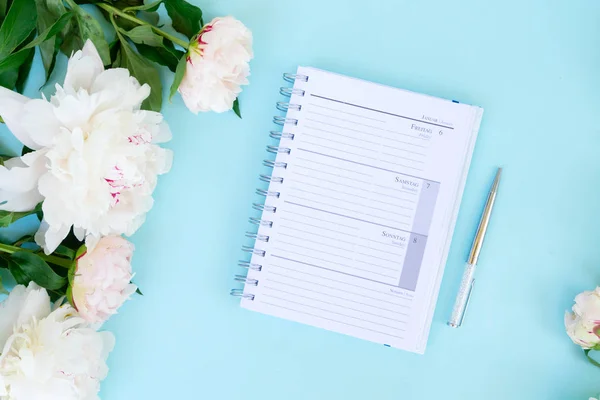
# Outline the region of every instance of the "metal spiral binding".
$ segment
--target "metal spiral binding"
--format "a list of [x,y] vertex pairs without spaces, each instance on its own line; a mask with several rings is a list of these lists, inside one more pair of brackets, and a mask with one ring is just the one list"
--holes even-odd
[[256,194],[267,197],[274,197],[279,198],[281,193],[279,192],[270,191],[258,188],[256,190]]
[[277,102],[276,108],[281,111],[288,112],[286,111],[291,110],[300,111],[302,108],[302,106],[298,104],[294,104],[287,102]]
[[248,261],[241,260],[238,262],[238,266],[249,269],[250,270],[261,271],[262,269],[262,265],[254,263],[252,263]]
[[278,125],[283,126],[287,124],[297,125],[298,124],[298,120],[293,118],[289,118],[280,116],[277,116],[273,117],[273,122]]
[[259,174],[259,179],[264,182],[269,182],[283,183],[284,179],[281,177],[273,177],[275,176],[261,174],[260,176]]
[[305,92],[303,89],[293,88],[281,87],[280,90],[280,94],[287,97],[291,97],[293,95],[305,96]]
[[283,162],[278,162],[270,160],[264,160],[263,163],[263,165],[271,168],[287,168],[287,163]]
[[[271,236],[248,231],[245,236],[255,241],[255,246],[242,246],[242,251],[256,256],[265,257],[266,251],[255,247],[257,242],[267,243]],[[288,102],[277,102],[276,109],[285,112],[302,110],[302,105]],[[279,126],[291,125],[298,126],[298,119],[281,116],[275,116],[272,121]],[[259,228],[273,228],[273,221],[260,218],[250,217],[249,222]],[[298,88],[291,88],[281,87],[280,94],[287,97],[305,95],[305,90]],[[308,82],[308,75],[285,73],[282,78],[287,82],[293,83],[297,81]],[[234,281],[243,283],[247,286],[258,286],[260,280],[241,275],[235,275]],[[253,203],[252,208],[263,213],[273,213],[277,212],[277,207],[272,205]],[[291,153],[290,147],[268,145],[266,150],[270,153],[287,155]],[[294,134],[286,132],[270,131],[269,136],[277,140],[294,140]],[[240,260],[238,266],[257,272],[262,271],[262,265],[250,261]],[[256,298],[254,294],[246,293],[245,289],[232,289],[230,295],[253,301]],[[262,182],[283,184],[284,177],[262,174],[258,177]],[[286,169],[288,165],[285,161],[264,160],[263,165],[274,169],[279,168]],[[258,187],[256,193],[267,198],[279,198],[281,194],[279,191],[266,190]]]
[[294,134],[290,133],[274,131],[270,131],[269,136],[272,138],[279,140],[283,139],[287,139],[294,140]]

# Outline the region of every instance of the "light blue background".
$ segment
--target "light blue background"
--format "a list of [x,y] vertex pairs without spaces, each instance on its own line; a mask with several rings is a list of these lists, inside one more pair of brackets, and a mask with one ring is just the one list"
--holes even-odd
[[[600,4],[596,1],[508,0],[500,2],[469,0],[331,1],[195,0],[204,10],[207,19],[228,13],[242,20],[254,33],[251,85],[241,94],[243,121],[231,113],[191,115],[178,97],[163,107],[175,137],[169,145],[176,154],[172,171],[161,179],[155,194],[156,204],[143,227],[134,235],[136,280],[145,295],[129,302],[105,327],[117,335],[117,345],[109,360],[111,371],[100,393],[104,400],[158,399],[231,399],[260,400],[341,399],[584,399],[600,391],[600,370],[588,364],[563,331],[563,315],[577,293],[600,284],[600,157]],[[293,72],[300,63],[394,86],[482,106],[485,111],[425,356],[420,356],[244,310],[228,294],[239,259],[256,186],[278,95],[282,72]],[[506,171],[482,257],[475,290],[465,326],[456,331],[445,325],[492,176],[500,164]],[[31,220],[14,225],[12,233],[26,229]]]

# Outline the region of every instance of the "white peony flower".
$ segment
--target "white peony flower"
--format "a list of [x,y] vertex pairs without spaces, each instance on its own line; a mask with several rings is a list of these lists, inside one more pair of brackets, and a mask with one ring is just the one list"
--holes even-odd
[[108,370],[106,360],[114,345],[114,336],[108,332],[98,332],[89,326],[70,305],[64,305],[51,312],[50,299],[45,290],[32,283],[26,288],[21,285],[16,286],[5,301],[0,304],[0,344],[2,351],[0,358],[0,398],[4,400],[98,400],[100,382],[106,377]]
[[153,204],[152,193],[159,175],[170,170],[172,153],[154,144],[169,141],[171,134],[160,113],[139,110],[141,103],[150,94],[150,86],[142,85],[123,68],[104,70],[102,62],[92,42],[88,40],[82,50],[75,53],[69,60],[64,86],[56,85],[56,93],[50,100],[29,98],[0,87],[0,114],[9,128],[22,143],[35,151],[22,157],[9,160],[0,169],[0,210],[17,211],[31,210],[43,199],[44,218],[35,239],[48,255],[58,246],[72,227],[79,240],[86,238],[90,248],[100,236],[114,234],[130,235],[138,229]]
[[575,300],[575,304],[572,308],[572,312],[565,313],[565,324],[567,332],[573,342],[585,349],[600,348],[600,287],[592,291],[586,291],[576,296]]
[[232,109],[234,102],[241,90],[241,85],[247,85],[250,72],[248,62],[253,58],[252,45],[252,33],[239,21],[229,16],[228,17],[216,18],[202,28],[190,45],[184,78],[178,89],[188,109],[196,114],[200,111],[209,111],[222,112]]
[[101,238],[94,249],[85,253],[77,259],[74,277],[72,281],[71,294],[72,302],[83,319],[91,323],[104,323],[136,291],[137,287],[129,282],[132,278],[131,259],[134,247],[130,242],[119,236],[107,236]]

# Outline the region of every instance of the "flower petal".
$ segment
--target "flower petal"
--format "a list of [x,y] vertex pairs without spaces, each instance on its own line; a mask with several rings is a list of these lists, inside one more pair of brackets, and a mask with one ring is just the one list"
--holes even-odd
[[31,318],[41,319],[50,314],[50,299],[45,289],[41,288],[32,281],[27,288],[22,285],[15,286],[7,299],[0,303],[0,349],[3,347],[7,339],[12,335],[14,326],[18,326],[26,322],[30,322]]
[[52,104],[47,101],[39,99],[33,99],[24,104],[23,110],[22,125],[32,140],[39,146],[48,147],[52,145],[54,138],[60,133],[60,124],[54,113]]
[[38,245],[44,249],[44,253],[48,255],[52,253],[60,244],[64,238],[69,234],[70,226],[63,225],[57,226],[51,226],[44,220],[42,220],[40,226],[39,230],[35,233],[35,241]]
[[0,87],[0,115],[10,130],[19,141],[29,148],[36,150],[42,147],[32,139],[24,126],[22,125],[23,111],[24,106],[30,99],[17,93],[3,87]]
[[75,52],[68,61],[67,71],[63,86],[68,91],[76,92],[80,89],[90,90],[95,79],[98,75],[104,71],[104,66],[97,50],[91,41],[88,38],[82,50]]
[[40,177],[47,171],[45,154],[47,150],[40,150],[27,154],[22,157],[16,157],[6,161],[4,166],[0,166],[0,210],[12,211],[19,212],[32,210],[39,202],[43,201],[43,197],[38,190],[38,182]]

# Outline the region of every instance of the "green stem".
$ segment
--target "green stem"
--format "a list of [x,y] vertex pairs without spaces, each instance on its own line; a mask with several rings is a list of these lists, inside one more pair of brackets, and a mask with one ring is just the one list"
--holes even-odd
[[[48,255],[41,253],[42,254],[37,254],[39,257],[48,262],[66,268],[70,268],[72,261],[62,258],[56,256]],[[19,251],[24,251],[32,253],[36,253],[35,251],[14,246],[4,244],[0,243],[0,252],[6,253],[8,254],[12,254]]]
[[150,26],[153,31],[158,34],[187,50],[189,47],[189,43],[168,33],[153,25],[136,17],[122,11],[106,3],[96,3],[97,6],[103,9],[111,14],[130,21],[135,23],[139,25],[145,25]]
[[589,362],[595,366],[600,368],[600,363],[593,359],[589,354],[591,350],[589,349],[585,349],[584,352]]

